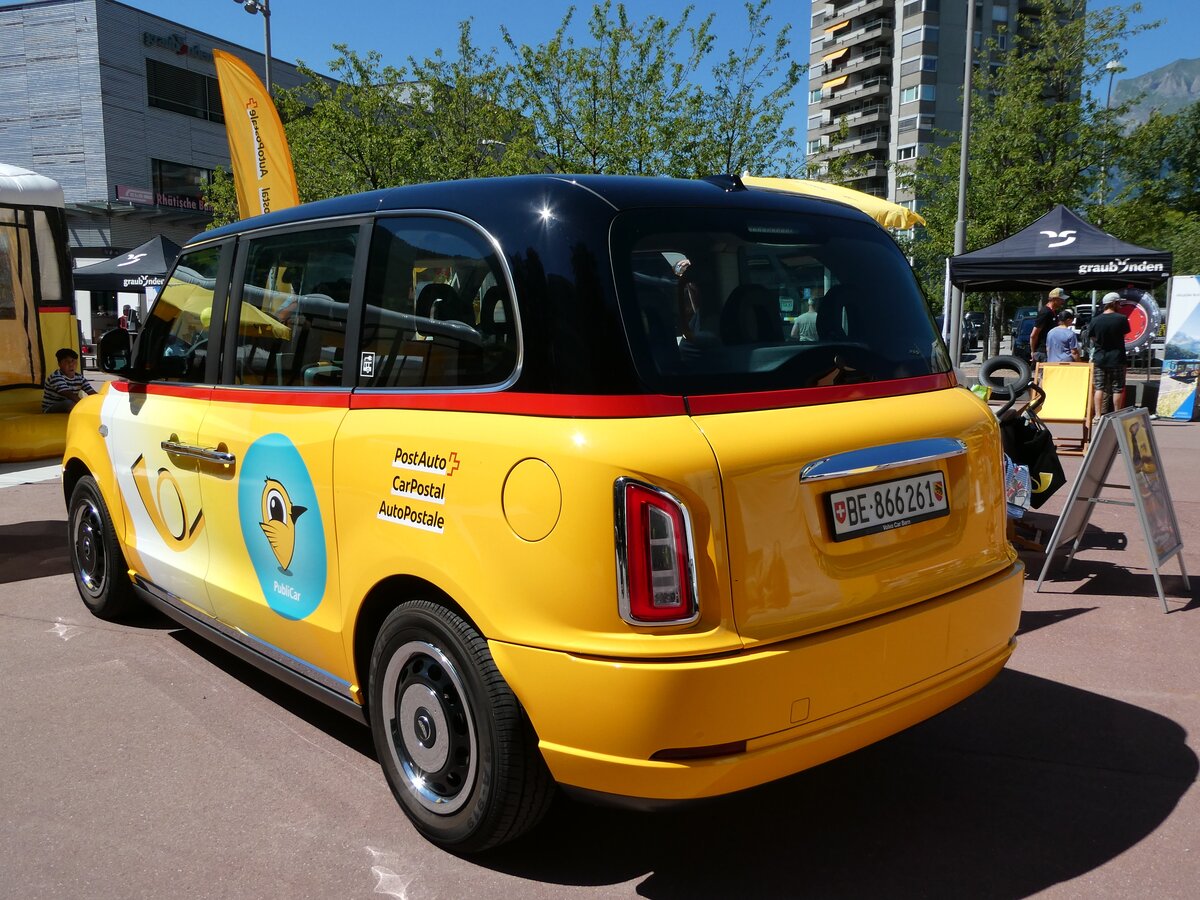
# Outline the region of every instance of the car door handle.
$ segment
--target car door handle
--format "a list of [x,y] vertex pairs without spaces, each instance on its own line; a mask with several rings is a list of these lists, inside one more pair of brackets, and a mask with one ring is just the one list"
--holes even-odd
[[184,444],[174,441],[164,441],[159,445],[168,454],[231,466],[236,463],[236,456],[226,451],[213,448],[205,448]]

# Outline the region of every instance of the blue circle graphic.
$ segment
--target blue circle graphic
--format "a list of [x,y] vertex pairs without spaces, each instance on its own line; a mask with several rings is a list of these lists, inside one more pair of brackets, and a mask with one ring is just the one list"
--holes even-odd
[[249,447],[239,466],[238,511],[243,540],[259,581],[266,602],[273,611],[290,620],[304,619],[316,610],[324,596],[327,573],[326,549],[322,517],[311,478],[302,457],[290,439],[281,434],[273,433],[259,438]]

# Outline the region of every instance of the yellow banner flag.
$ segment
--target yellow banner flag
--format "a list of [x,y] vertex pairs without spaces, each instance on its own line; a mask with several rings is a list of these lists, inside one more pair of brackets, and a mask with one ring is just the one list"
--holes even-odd
[[299,198],[291,156],[282,124],[271,98],[260,80],[244,61],[214,48],[213,52],[224,113],[240,216],[244,218],[298,205]]

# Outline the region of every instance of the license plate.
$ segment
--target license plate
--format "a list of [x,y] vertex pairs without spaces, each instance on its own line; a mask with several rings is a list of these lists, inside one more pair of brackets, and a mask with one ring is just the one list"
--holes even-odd
[[948,515],[948,488],[945,476],[940,472],[932,472],[915,476],[834,492],[827,495],[827,504],[834,540],[838,541],[900,528],[926,520]]

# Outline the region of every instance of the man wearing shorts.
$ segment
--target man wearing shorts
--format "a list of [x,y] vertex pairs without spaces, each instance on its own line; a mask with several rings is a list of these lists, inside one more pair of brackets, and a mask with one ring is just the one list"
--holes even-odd
[[1116,310],[1121,298],[1117,292],[1110,292],[1103,297],[1103,313],[1092,320],[1089,329],[1089,335],[1094,347],[1092,358],[1094,368],[1095,412],[1097,416],[1116,411],[1125,406],[1126,368],[1125,337],[1131,330],[1128,318]]

